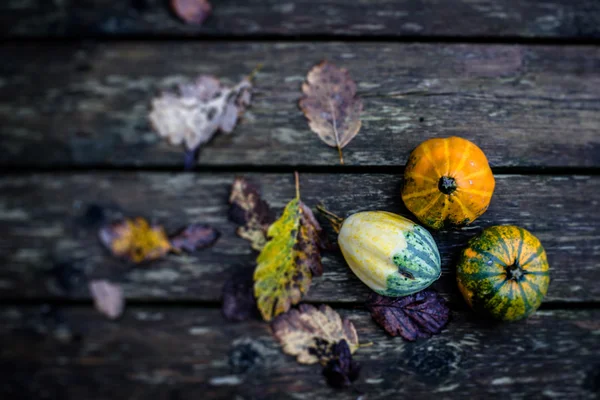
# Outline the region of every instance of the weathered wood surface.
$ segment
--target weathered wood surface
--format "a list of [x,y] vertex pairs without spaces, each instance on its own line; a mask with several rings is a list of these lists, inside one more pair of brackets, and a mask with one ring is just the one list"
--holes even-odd
[[596,0],[522,0],[446,0],[441,2],[433,0],[387,0],[365,1],[325,0],[242,0],[212,1],[214,14],[202,27],[184,25],[168,10],[168,0],[137,0],[123,1],[105,0],[67,1],[29,0],[5,0],[0,5],[0,35],[13,37],[50,36],[63,37],[149,35],[160,36],[187,35],[201,37],[231,35],[342,35],[416,37],[420,36],[481,37],[600,38],[600,6]]
[[[173,301],[185,299],[216,301],[220,299],[222,283],[238,269],[252,267],[256,255],[246,242],[235,235],[235,225],[227,220],[227,200],[234,175],[226,173],[203,174],[131,173],[113,173],[52,174],[7,176],[0,179],[0,246],[0,298],[59,298],[66,295],[55,284],[56,277],[48,272],[56,262],[68,262],[91,277],[106,277],[122,282],[129,298]],[[462,303],[455,284],[454,267],[457,255],[470,238],[489,225],[514,224],[527,228],[540,238],[548,254],[552,281],[546,301],[600,301],[600,270],[598,261],[600,254],[600,226],[597,195],[600,191],[600,176],[550,176],[498,175],[495,193],[489,210],[471,226],[462,230],[433,233],[443,257],[443,276],[434,286],[456,302]],[[130,216],[141,215],[165,224],[170,232],[191,222],[206,222],[221,230],[222,237],[213,248],[190,255],[170,255],[165,259],[146,266],[132,267],[111,257],[101,246],[97,237],[97,229],[89,226],[99,215],[92,212],[91,219],[82,217],[91,204],[103,205],[115,216],[118,209]],[[402,176],[387,174],[327,174],[301,173],[301,198],[312,208],[321,200],[334,212],[343,215],[363,210],[386,210],[410,216],[400,198]],[[326,253],[324,276],[315,279],[306,299],[313,301],[363,302],[370,291],[350,272],[339,252]],[[286,174],[249,174],[250,178],[260,185],[265,198],[279,213],[295,193],[292,173]],[[78,284],[73,297],[88,297],[85,285]]]
[[232,83],[251,72],[259,64],[265,65],[256,78],[256,95],[251,108],[232,135],[219,135],[201,151],[199,165],[262,165],[338,165],[337,151],[324,145],[310,129],[298,106],[301,84],[308,70],[323,58],[349,69],[364,100],[363,129],[344,151],[347,165],[404,165],[410,151],[428,137],[459,135],[476,142],[485,151],[493,166],[544,167],[600,167],[600,47],[583,46],[550,47],[544,46],[467,45],[372,43],[155,43],[130,42],[92,45],[81,47],[71,44],[5,44],[0,47],[0,120],[0,165],[36,167],[79,166],[159,166],[182,167],[182,149],[168,145],[152,131],[147,118],[150,101],[158,91],[202,73],[215,74]]
[[[320,399],[329,398],[356,399],[360,393],[348,390],[344,392],[327,388],[318,365],[301,365],[281,352],[266,323],[257,320],[237,324],[225,322],[217,309],[129,308],[121,322],[110,322],[88,307],[62,308],[59,315],[63,323],[55,324],[56,316],[41,318],[37,308],[5,308],[0,311],[0,362],[3,378],[0,393],[3,398],[70,399],[220,399],[224,398],[263,399],[295,398],[302,399]],[[360,310],[337,310],[355,323],[361,343],[373,342],[372,346],[358,349],[354,357],[363,367],[355,388],[370,400],[405,397],[431,399],[459,398],[514,399],[535,398],[594,399],[598,396],[600,314],[599,310],[539,311],[526,321],[510,324],[494,324],[477,318],[467,311],[454,311],[452,321],[440,335],[414,343],[388,337],[371,319],[367,312]]]

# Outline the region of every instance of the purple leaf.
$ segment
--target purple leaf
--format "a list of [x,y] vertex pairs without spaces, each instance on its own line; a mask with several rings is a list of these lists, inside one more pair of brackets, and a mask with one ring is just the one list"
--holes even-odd
[[124,299],[123,292],[120,286],[104,280],[94,280],[89,283],[89,287],[96,309],[101,313],[105,315],[110,319],[116,319],[121,316],[124,310],[125,301]]
[[170,238],[170,242],[173,249],[180,251],[184,250],[188,252],[192,252],[196,250],[212,246],[217,241],[221,234],[217,230],[210,226],[202,224],[192,224]]
[[177,15],[180,18],[188,24],[192,24],[201,25],[210,15],[212,11],[212,7],[208,0],[172,0],[171,2],[173,10]]
[[332,358],[323,369],[323,373],[329,385],[335,388],[344,388],[350,386],[358,377],[360,370],[359,364],[354,361],[348,345],[345,339],[343,339],[332,346]]
[[426,338],[441,331],[449,320],[450,312],[443,297],[433,290],[427,289],[409,296],[393,298],[372,294],[368,300],[366,306],[375,321],[385,329],[387,333],[393,336],[401,335],[404,339],[411,341],[421,338]]
[[229,279],[225,283],[222,294],[223,295],[222,312],[225,318],[231,321],[238,322],[260,316],[257,308],[253,290],[254,284],[253,278],[254,268],[245,268],[241,271],[236,273]]

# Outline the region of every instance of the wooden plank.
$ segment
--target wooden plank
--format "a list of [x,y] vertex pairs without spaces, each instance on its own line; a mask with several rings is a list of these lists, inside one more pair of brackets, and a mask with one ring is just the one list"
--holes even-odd
[[[223,283],[234,272],[253,265],[255,254],[246,242],[234,235],[235,225],[227,220],[227,199],[234,174],[196,174],[120,173],[48,174],[5,177],[0,179],[0,249],[0,297],[37,299],[47,297],[61,298],[65,294],[55,286],[55,278],[47,273],[55,262],[68,261],[92,277],[106,277],[122,282],[128,298],[169,300],[180,299],[219,301]],[[598,258],[600,254],[600,226],[597,194],[600,190],[600,176],[538,176],[498,175],[496,190],[489,210],[471,226],[460,231],[453,230],[433,233],[443,258],[443,277],[433,286],[456,302],[463,303],[455,285],[454,268],[456,257],[470,238],[489,225],[514,224],[528,229],[540,238],[548,253],[552,281],[546,301],[599,301],[600,297]],[[193,222],[211,223],[221,231],[222,237],[213,248],[190,255],[173,255],[153,264],[134,268],[112,258],[101,247],[97,238],[97,230],[88,228],[82,216],[92,203],[116,210],[119,206],[127,215],[142,215],[162,223],[171,231]],[[302,199],[312,208],[321,200],[334,212],[343,215],[365,210],[386,210],[409,216],[400,198],[401,176],[389,174],[307,174],[301,174]],[[339,252],[325,254],[325,274],[314,281],[305,299],[313,301],[363,302],[370,291],[350,272]],[[292,174],[254,174],[249,177],[261,185],[265,197],[278,213],[295,194]],[[79,283],[73,296],[83,298],[88,296],[85,285]]]
[[156,166],[183,167],[182,149],[167,144],[152,131],[147,118],[150,101],[158,91],[202,73],[215,74],[233,83],[262,63],[264,67],[256,78],[256,94],[251,108],[232,135],[218,135],[200,154],[200,166],[242,165],[335,165],[339,163],[337,152],[323,144],[311,130],[297,105],[301,93],[300,86],[308,70],[318,61],[325,58],[348,68],[356,81],[365,104],[362,130],[344,151],[348,165],[404,165],[411,150],[426,138],[456,135],[475,141],[487,154],[493,166],[512,167],[600,167],[600,48],[585,46],[568,47],[373,43],[143,43],[133,42],[83,46],[48,44],[43,46],[20,44],[0,46],[2,92],[0,96],[0,166]]
[[330,35],[418,37],[423,36],[452,37],[482,37],[508,38],[517,37],[566,38],[600,38],[600,8],[596,0],[553,0],[541,2],[534,0],[513,1],[509,0],[482,0],[475,2],[467,0],[387,0],[352,2],[341,0],[288,0],[284,2],[276,0],[241,0],[213,1],[213,16],[200,27],[185,25],[170,12],[165,0],[143,0],[121,1],[98,0],[49,2],[42,0],[27,1],[5,0],[0,6],[0,35],[12,37],[51,36],[65,37],[145,35],[166,36],[279,35]]
[[[327,387],[317,365],[299,365],[293,358],[282,353],[264,322],[226,323],[217,309],[129,308],[123,320],[111,323],[89,308],[67,308],[60,310],[63,321],[57,330],[52,318],[40,318],[35,309],[10,307],[0,310],[0,360],[4,381],[0,388],[3,398],[85,398],[90,400],[113,398],[191,399],[244,398],[355,399],[359,395],[353,391],[336,391]],[[598,395],[600,310],[542,311],[522,322],[511,324],[495,324],[475,318],[471,313],[454,311],[452,321],[440,335],[414,343],[409,343],[400,338],[389,338],[371,319],[367,312],[360,310],[337,310],[355,323],[361,343],[373,342],[372,346],[358,349],[354,357],[363,367],[355,388],[372,399],[404,396],[427,399],[452,398],[552,398],[595,399]],[[70,341],[56,339],[66,337],[67,328],[78,338]]]

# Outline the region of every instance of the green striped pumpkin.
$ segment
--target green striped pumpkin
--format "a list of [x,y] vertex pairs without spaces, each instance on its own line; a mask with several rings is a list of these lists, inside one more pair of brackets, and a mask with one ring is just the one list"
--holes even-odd
[[494,226],[484,230],[479,236],[472,239],[463,253],[457,268],[457,280],[460,291],[467,302],[474,310],[500,320],[511,321],[522,319],[534,312],[540,305],[547,292],[550,280],[548,264],[545,251],[539,240],[525,229],[515,226]]
[[338,243],[345,259],[352,270],[360,280],[380,295],[395,297],[408,295],[424,289],[429,286],[441,276],[441,262],[439,252],[434,240],[428,231],[404,217],[392,213],[380,211],[369,211],[354,214],[344,220],[338,236]]

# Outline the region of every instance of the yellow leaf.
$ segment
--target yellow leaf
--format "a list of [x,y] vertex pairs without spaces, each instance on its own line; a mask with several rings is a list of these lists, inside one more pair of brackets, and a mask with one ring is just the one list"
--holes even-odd
[[290,306],[299,302],[303,293],[307,291],[310,285],[311,275],[309,268],[298,269],[296,263],[297,254],[294,248],[298,240],[298,231],[300,227],[300,214],[299,199],[295,198],[288,203],[282,216],[269,227],[268,235],[271,239],[265,246],[257,258],[257,267],[254,274],[254,291],[258,307],[264,319],[268,321],[274,316],[287,311]]
[[171,250],[171,245],[163,227],[159,226],[152,226],[143,218],[139,217],[134,219],[126,219],[109,225],[100,229],[100,238],[102,242],[115,256],[129,260],[136,263],[158,259],[163,256]]
[[298,173],[295,173],[296,181],[296,198],[289,202],[285,208],[282,216],[269,227],[267,235],[270,239],[262,249],[257,259],[257,266],[254,273],[254,295],[256,299],[258,308],[265,320],[269,321],[275,316],[285,312],[293,305],[297,304],[310,287],[312,276],[321,276],[322,268],[320,250],[325,247],[321,237],[322,230],[310,209],[300,201]]

